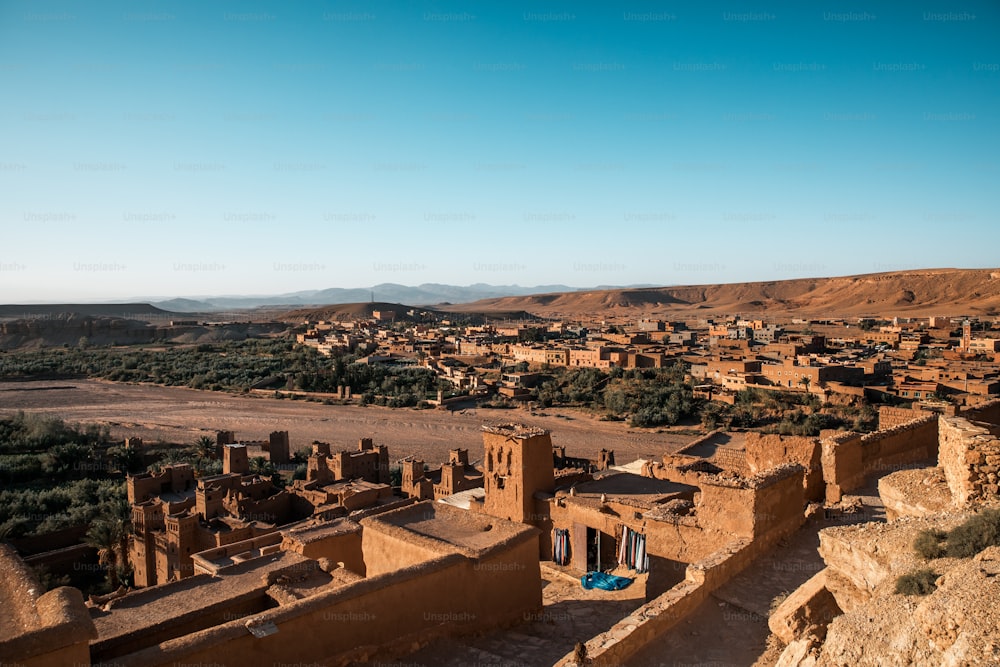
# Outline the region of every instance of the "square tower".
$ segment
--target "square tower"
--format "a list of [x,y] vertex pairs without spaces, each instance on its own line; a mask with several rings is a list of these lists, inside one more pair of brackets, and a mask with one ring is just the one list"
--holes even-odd
[[223,447],[223,474],[237,473],[244,475],[248,475],[250,471],[247,447],[241,444],[228,444]]
[[288,431],[276,431],[269,434],[269,460],[277,465],[290,463],[290,449]]
[[493,516],[523,523],[535,523],[535,504],[533,496],[537,492],[554,493],[553,451],[549,431],[538,428],[531,428],[518,424],[483,426],[484,458],[483,462],[485,497],[483,511]]

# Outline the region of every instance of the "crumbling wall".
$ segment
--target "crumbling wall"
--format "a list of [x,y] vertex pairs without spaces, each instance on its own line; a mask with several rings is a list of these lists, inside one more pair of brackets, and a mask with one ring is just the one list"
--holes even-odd
[[1000,488],[998,476],[1000,472],[1000,428],[984,422],[974,422],[964,418],[954,417],[941,420],[940,438],[939,465],[943,470],[955,506],[963,507],[972,502],[1000,499]]
[[818,438],[803,436],[789,436],[748,432],[745,436],[745,445],[746,459],[750,473],[754,474],[787,463],[798,463],[805,468],[804,486],[806,497],[810,500],[821,500],[825,494],[822,465],[822,447]]
[[963,411],[959,416],[974,421],[986,422],[992,424],[1000,424],[1000,400],[995,399],[967,409]]
[[938,438],[938,415],[930,414],[922,418],[888,429],[884,429],[861,436],[862,465],[865,477],[882,474],[912,467],[912,464],[931,462],[937,460]]
[[839,502],[844,494],[863,485],[864,481],[861,446],[861,434],[855,433],[844,433],[822,440],[821,462],[826,489],[826,502],[831,503]]
[[[707,531],[737,537],[759,539],[776,531],[784,533],[796,530],[804,520],[804,489],[803,485],[804,467],[795,463],[787,463],[749,477],[745,477],[726,474],[707,476],[702,480],[700,500],[697,504],[697,514],[700,525]],[[726,542],[718,541],[718,546]]]
[[[726,545],[698,562],[688,566],[685,580],[653,600],[639,607],[606,631],[586,641],[587,652],[591,665],[602,667],[625,665],[629,659],[661,635],[682,622],[702,604],[713,591],[736,576],[771,546],[763,541],[737,540]],[[568,667],[575,664],[571,652],[556,663],[556,667]],[[796,480],[800,489],[802,481]]]

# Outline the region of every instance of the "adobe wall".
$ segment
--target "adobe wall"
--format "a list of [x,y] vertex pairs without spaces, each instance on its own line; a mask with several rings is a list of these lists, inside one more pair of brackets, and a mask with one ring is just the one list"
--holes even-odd
[[[687,568],[685,580],[653,600],[636,609],[606,631],[586,641],[587,653],[592,665],[599,667],[619,667],[648,644],[681,622],[697,609],[713,591],[747,567],[765,549],[746,540],[732,542]],[[571,652],[556,663],[556,667],[569,667],[575,664]]]
[[789,462],[798,463],[805,468],[804,488],[807,500],[821,500],[825,494],[825,484],[823,480],[822,461],[822,447],[818,438],[802,436],[786,436],[775,434],[763,434],[749,431],[745,436],[744,444],[749,473],[754,474]]
[[327,532],[315,538],[301,537],[294,531],[285,534],[282,543],[282,550],[293,551],[311,559],[318,560],[325,558],[334,563],[343,563],[345,568],[361,576],[366,576],[366,568],[363,553],[363,538],[362,531],[359,526],[356,530],[349,529],[333,532]]
[[345,664],[350,660],[392,659],[408,653],[436,638],[472,633],[516,621],[541,609],[541,593],[535,534],[477,561],[453,552],[403,570],[374,576],[335,590],[325,592],[255,615],[253,624],[272,623],[277,632],[257,639],[245,627],[249,619],[243,618],[163,643],[114,660],[123,667],[172,666],[179,664],[289,664],[318,661],[328,664]]
[[380,526],[378,530],[365,528],[362,539],[362,554],[368,579],[380,575],[421,565],[453,551],[444,544],[436,542],[395,526]]
[[127,495],[130,503],[142,502],[153,495],[157,495],[169,489],[170,492],[179,493],[195,487],[193,468],[187,464],[166,465],[159,473],[145,473],[127,477]]
[[279,550],[283,538],[280,533],[275,532],[233,543],[192,554],[194,574],[215,574],[226,566],[218,567],[214,561],[258,549],[263,553],[268,553]]
[[89,641],[98,635],[79,589],[64,586],[40,595],[41,588],[31,571],[10,546],[0,543],[0,604],[3,608],[3,619],[0,625],[0,659],[4,664],[23,665],[30,667],[61,667],[72,664],[90,665]]
[[939,465],[943,470],[955,507],[963,507],[972,502],[980,502],[1000,499],[1000,489],[998,477],[1000,470],[1000,428],[985,422],[974,422],[964,418],[954,417],[941,419]]
[[698,521],[706,531],[714,532],[726,537],[717,542],[716,548],[735,537],[759,539],[778,534],[785,535],[798,529],[804,521],[805,498],[803,480],[806,469],[798,463],[785,463],[751,477],[709,476],[701,483],[701,496],[697,506]]
[[[572,535],[579,537],[578,531],[587,526],[620,539],[623,525],[646,535],[646,547],[649,555],[685,563],[694,562],[715,550],[720,542],[729,539],[717,534],[706,533],[693,516],[680,516],[662,520],[643,519],[641,511],[610,501],[606,505],[608,511],[601,511],[596,500],[592,505],[575,502],[566,502],[562,505],[552,499],[549,508],[551,525],[544,527],[542,557],[550,560],[552,556],[551,533],[552,527],[570,530]],[[581,571],[586,570],[586,553],[571,545],[571,566]]]
[[938,415],[930,414],[924,417],[899,426],[866,434],[861,438],[862,464],[865,477],[873,475],[878,476],[901,469],[908,468],[917,463],[932,462],[938,458]]
[[[646,536],[646,547],[652,562],[654,557],[675,563],[693,563],[708,556],[735,538],[769,540],[795,532],[804,521],[804,468],[797,464],[785,464],[751,477],[703,475],[691,482],[701,486],[692,515],[658,513],[655,519],[645,517],[645,508],[632,507],[622,498],[613,498],[602,504],[596,500],[578,498],[573,500],[555,499],[547,501],[551,524],[545,527],[543,559],[551,558],[551,527],[569,529],[575,540],[579,540],[581,528],[589,527],[618,538],[624,525]],[[571,562],[574,569],[586,569],[585,557],[578,545],[571,544]]]
[[894,406],[880,406],[878,412],[878,428],[881,430],[896,427],[927,415],[925,411],[919,409],[892,407]]
[[900,425],[866,434],[846,433],[822,440],[821,458],[823,475],[826,487],[826,502],[838,503],[844,495],[862,486],[869,477],[880,477],[886,474],[936,460],[938,455],[938,417],[935,413],[927,415]]
[[[620,667],[648,644],[684,620],[706,600],[713,591],[728,582],[785,536],[798,529],[804,519],[799,503],[796,512],[778,512],[758,526],[758,539],[741,539],[726,543],[712,553],[687,567],[683,581],[653,600],[636,609],[606,631],[586,641],[587,653],[592,665],[602,667]],[[773,509],[792,498],[803,496],[802,469],[794,464],[769,471],[768,475],[756,478],[756,484],[765,488],[764,503],[757,508]],[[556,667],[569,667],[575,664],[571,652],[556,663]]]
[[864,485],[864,478],[861,447],[861,434],[855,433],[844,433],[822,440],[821,462],[825,484],[825,498],[828,503],[839,503],[844,494]]
[[970,420],[985,422],[993,424],[1000,424],[1000,400],[992,400],[964,410],[959,416],[963,417]]

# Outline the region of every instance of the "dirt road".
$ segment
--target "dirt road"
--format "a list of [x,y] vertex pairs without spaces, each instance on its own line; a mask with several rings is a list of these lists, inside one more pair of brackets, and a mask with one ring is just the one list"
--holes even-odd
[[372,437],[377,444],[387,444],[392,460],[413,454],[432,464],[446,461],[449,448],[469,448],[471,460],[479,460],[482,451],[480,429],[483,424],[501,421],[517,421],[551,430],[553,444],[566,446],[566,454],[596,459],[600,448],[614,449],[619,465],[640,458],[659,458],[691,441],[694,436],[629,428],[621,422],[603,422],[575,410],[547,410],[546,416],[532,415],[522,409],[504,410],[477,409],[453,412],[438,410],[393,409],[377,407],[342,406],[169,387],[113,383],[95,380],[63,380],[55,381],[0,382],[0,415],[23,411],[52,414],[70,422],[108,424],[114,437],[138,436],[149,442],[190,443],[203,434],[213,436],[217,430],[233,430],[239,440],[265,440],[271,431],[288,430],[292,451],[318,440],[352,450],[360,437]]

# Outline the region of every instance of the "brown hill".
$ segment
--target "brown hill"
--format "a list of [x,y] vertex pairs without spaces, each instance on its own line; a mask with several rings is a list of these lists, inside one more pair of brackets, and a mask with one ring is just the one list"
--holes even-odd
[[584,317],[588,315],[625,316],[662,314],[676,317],[718,313],[793,313],[818,316],[851,316],[867,314],[887,316],[969,315],[992,316],[1000,313],[1000,269],[928,269],[849,276],[761,282],[572,292],[488,299],[444,308],[450,311],[473,312],[512,311],[521,310],[546,317]]
[[[451,312],[461,313],[467,319],[474,322],[483,319],[483,313],[475,308],[439,306],[433,308],[409,306],[397,303],[371,302],[363,303],[335,304],[301,308],[277,314],[274,318],[286,322],[317,321],[344,321],[372,317],[375,311],[394,311],[396,321],[417,321],[421,319],[421,313],[428,313],[434,315],[446,315]],[[528,313],[521,311],[510,312],[502,309],[490,308],[485,314],[490,318],[525,319],[531,317]]]

